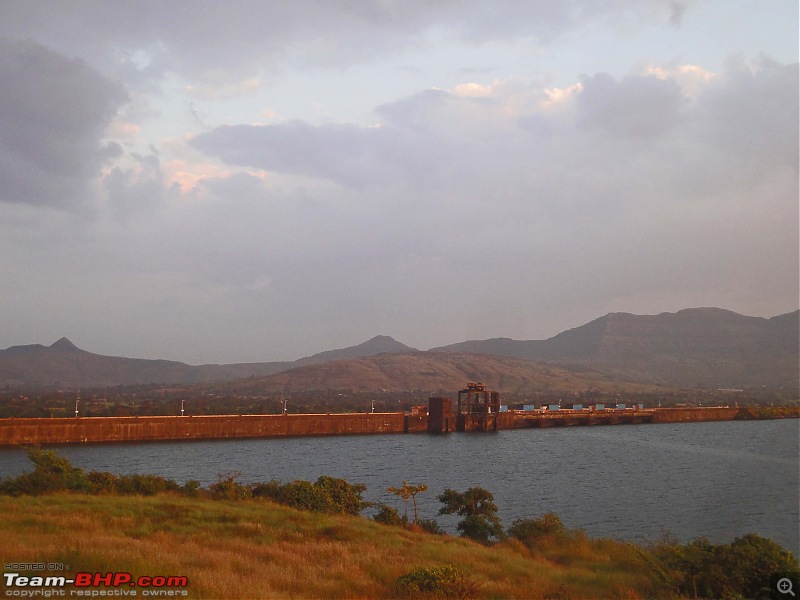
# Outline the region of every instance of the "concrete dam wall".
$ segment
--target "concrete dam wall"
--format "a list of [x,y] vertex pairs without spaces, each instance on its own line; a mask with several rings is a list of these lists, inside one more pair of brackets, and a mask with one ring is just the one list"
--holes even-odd
[[[429,431],[439,433],[457,431],[458,415],[440,410],[438,414],[370,413],[325,414],[184,416],[54,418],[0,418],[0,445],[47,444],[172,440],[215,439],[364,434],[413,433]],[[724,407],[699,408],[587,411],[566,410],[547,412],[505,411],[496,415],[497,430],[540,427],[692,422],[733,420],[741,409]]]
[[414,423],[406,424],[406,416],[402,413],[355,413],[348,414],[237,415],[189,416],[42,418],[0,419],[0,445],[75,443],[92,442],[245,438],[357,434],[400,433],[417,430],[419,425]]

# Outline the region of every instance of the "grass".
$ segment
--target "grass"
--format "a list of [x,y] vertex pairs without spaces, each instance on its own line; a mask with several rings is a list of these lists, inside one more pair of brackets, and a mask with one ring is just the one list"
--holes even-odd
[[187,575],[190,598],[395,598],[394,582],[417,567],[458,566],[477,582],[483,598],[667,598],[675,595],[643,551],[630,544],[607,540],[591,540],[579,533],[557,543],[543,544],[534,551],[512,539],[489,548],[462,538],[432,535],[381,525],[364,518],[303,512],[264,501],[219,501],[172,496],[92,496],[66,493],[34,497],[0,497],[0,534],[3,562],[69,563],[71,572],[129,571],[134,575]]

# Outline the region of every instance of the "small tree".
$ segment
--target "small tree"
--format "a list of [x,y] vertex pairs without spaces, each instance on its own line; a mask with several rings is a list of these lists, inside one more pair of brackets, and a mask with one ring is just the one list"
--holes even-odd
[[456,514],[465,518],[458,523],[457,528],[464,537],[468,537],[485,544],[489,544],[490,538],[505,539],[505,533],[497,515],[498,509],[494,502],[493,494],[478,486],[463,492],[447,489],[436,498],[444,505],[439,511],[439,515]]
[[418,513],[416,499],[416,495],[425,491],[428,489],[427,485],[422,484],[414,486],[404,480],[400,488],[392,487],[388,488],[387,491],[394,494],[403,499],[405,507],[405,517],[407,520],[408,514],[408,502],[410,498],[413,501],[414,515],[414,523],[418,523]]

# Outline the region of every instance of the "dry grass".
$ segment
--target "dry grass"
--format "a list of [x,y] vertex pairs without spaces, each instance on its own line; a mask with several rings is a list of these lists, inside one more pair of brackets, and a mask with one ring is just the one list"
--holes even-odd
[[104,497],[73,495],[13,498],[0,496],[2,561],[68,563],[72,571],[129,571],[135,575],[186,575],[191,598],[391,598],[394,580],[418,566],[458,565],[482,584],[480,590],[485,598],[619,598],[668,597],[672,595],[637,549],[629,544],[580,538],[531,550],[513,541],[489,548],[451,536],[436,536],[378,525],[364,518],[313,514],[259,501],[225,502],[172,497]]

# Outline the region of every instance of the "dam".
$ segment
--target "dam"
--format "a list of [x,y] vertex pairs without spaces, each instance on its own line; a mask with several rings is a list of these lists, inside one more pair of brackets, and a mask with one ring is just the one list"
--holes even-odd
[[607,407],[603,405],[592,405],[582,408],[541,407],[536,409],[509,410],[499,404],[499,394],[486,389],[480,384],[471,384],[459,392],[457,404],[451,398],[431,397],[427,407],[416,407],[412,412],[374,413],[171,416],[36,418],[0,418],[0,446],[40,444],[100,443],[142,441],[286,437],[335,435],[472,432],[528,428],[693,422],[735,420],[744,409],[733,407],[647,408],[640,405]]

